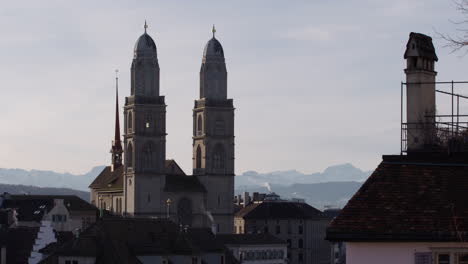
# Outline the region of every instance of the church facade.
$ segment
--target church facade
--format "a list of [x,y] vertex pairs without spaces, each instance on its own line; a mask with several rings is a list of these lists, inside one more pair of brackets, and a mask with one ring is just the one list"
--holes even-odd
[[135,45],[131,69],[131,84],[130,95],[125,98],[124,115],[123,142],[120,136],[119,107],[116,98],[116,112],[115,133],[111,151],[112,157],[112,164],[104,169],[89,186],[91,193],[91,202],[102,209],[126,216],[168,218],[179,224],[194,227],[211,227],[215,232],[232,233],[233,227],[234,167],[234,113],[233,100],[227,98],[227,73],[223,49],[220,43],[215,37],[215,31],[213,27],[213,36],[205,46],[200,72],[200,85],[199,98],[195,100],[193,112],[193,175],[186,175],[174,160],[166,160],[166,110],[165,97],[160,94],[159,67],[156,45],[154,41],[146,31],[147,27],[145,23],[145,32],[138,39]]

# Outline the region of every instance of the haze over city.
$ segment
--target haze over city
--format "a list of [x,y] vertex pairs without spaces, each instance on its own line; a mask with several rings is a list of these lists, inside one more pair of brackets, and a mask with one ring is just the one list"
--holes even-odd
[[[197,1],[189,2],[145,1],[136,6],[124,1],[81,1],[72,3],[63,1],[27,1],[2,3],[0,18],[1,96],[4,110],[0,112],[2,147],[0,151],[0,167],[51,170],[84,174],[94,166],[109,164],[114,122],[115,69],[119,69],[120,106],[130,91],[130,67],[135,40],[142,34],[145,18],[156,44],[161,72],[161,94],[167,97],[167,157],[175,159],[187,173],[192,168],[192,109],[199,90],[199,74],[202,52],[205,44],[211,37],[211,26],[216,23],[216,36],[223,44],[227,65],[229,98],[234,98],[236,121],[236,173],[248,170],[268,171],[294,169],[304,172],[320,171],[329,165],[348,162],[362,169],[371,170],[377,166],[382,154],[398,154],[400,149],[400,83],[404,78],[403,52],[410,31],[434,35],[436,31],[454,33],[457,28],[450,21],[461,17],[450,2],[444,1],[378,1],[240,1],[231,2]],[[463,80],[465,73],[462,54],[451,54],[441,39],[433,38],[440,59],[437,65],[438,80]]]

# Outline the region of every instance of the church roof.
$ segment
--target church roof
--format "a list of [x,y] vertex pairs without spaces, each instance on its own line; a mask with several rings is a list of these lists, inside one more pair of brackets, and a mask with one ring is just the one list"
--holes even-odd
[[103,170],[95,179],[89,186],[89,188],[98,189],[118,190],[122,190],[123,188],[123,182],[124,166],[122,165],[117,168],[113,171],[111,170],[111,166],[106,166]]
[[332,222],[327,230],[327,236],[328,240],[351,241],[464,241],[468,238],[468,198],[467,194],[468,186],[468,165],[466,157],[459,160],[451,158],[424,158],[405,156],[384,156],[382,161],[373,173]]
[[[204,186],[200,183],[196,177],[191,176],[187,176],[177,163],[176,161],[171,159],[165,161],[166,171],[166,185],[164,189],[167,191],[172,192],[186,191],[191,192],[206,192]],[[110,166],[105,167],[102,171],[89,186],[89,188],[96,189],[102,189],[106,191],[123,191],[123,184],[124,166],[122,165],[117,168],[116,170],[112,171]]]

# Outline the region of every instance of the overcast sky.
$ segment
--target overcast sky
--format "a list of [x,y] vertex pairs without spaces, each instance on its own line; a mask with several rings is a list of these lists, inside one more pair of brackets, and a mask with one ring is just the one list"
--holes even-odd
[[[235,100],[236,172],[241,173],[247,170],[268,171],[294,169],[308,173],[322,170],[330,165],[349,162],[362,169],[375,169],[383,155],[400,153],[400,83],[404,78],[404,51],[409,32],[413,31],[433,35],[435,31],[454,32],[456,27],[448,20],[460,18],[451,0],[408,0],[256,1],[101,1],[4,1],[0,10],[0,94],[2,109],[0,113],[0,167],[51,170],[63,172],[84,173],[97,165],[109,164],[114,121],[114,69],[120,69],[120,103],[130,92],[130,67],[134,43],[143,32],[144,19],[149,22],[148,32],[156,42],[161,72],[161,93],[167,97],[167,158],[174,158],[187,173],[191,173],[193,100],[198,97],[199,72],[203,47],[211,36],[211,25],[216,24],[217,36],[224,48],[228,71],[228,95]],[[467,80],[466,71],[468,57],[450,54],[443,41],[434,38],[439,60],[436,66],[439,80]]]

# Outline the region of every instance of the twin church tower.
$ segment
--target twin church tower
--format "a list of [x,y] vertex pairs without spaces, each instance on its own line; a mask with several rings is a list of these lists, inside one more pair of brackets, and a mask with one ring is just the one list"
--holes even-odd
[[227,73],[223,49],[220,43],[215,37],[215,30],[213,26],[213,37],[209,40],[204,49],[200,73],[200,84],[199,99],[195,100],[193,112],[193,175],[186,175],[174,160],[166,160],[166,109],[165,98],[160,93],[160,72],[156,44],[147,32],[147,26],[145,22],[145,32],[138,39],[135,45],[131,71],[131,95],[125,98],[124,115],[124,135],[121,143],[118,105],[116,101],[116,121],[115,136],[112,146],[112,165],[105,168],[90,185],[92,202],[100,208],[119,214],[130,216],[168,218],[182,225],[213,228],[215,232],[232,233],[233,224],[234,162],[234,109],[232,99],[227,99]]

